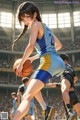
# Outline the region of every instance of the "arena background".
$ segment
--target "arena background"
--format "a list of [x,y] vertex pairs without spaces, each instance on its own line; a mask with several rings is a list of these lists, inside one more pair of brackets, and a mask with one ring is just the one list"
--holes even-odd
[[[29,34],[29,29],[28,32],[24,36],[20,42],[19,41],[15,47],[14,52],[12,52],[11,47],[13,40],[16,39],[22,30],[23,26],[21,28],[20,26],[17,19],[16,14],[16,10],[19,4],[27,0],[0,0],[0,113],[3,112],[9,112],[12,107],[12,100],[10,95],[13,91],[17,92],[17,89],[18,87],[21,83],[21,78],[17,77],[13,71],[13,69],[12,69],[14,61],[19,58],[22,57],[23,53],[24,50],[28,42]],[[51,30],[60,40],[63,46],[63,48],[58,52],[61,53],[66,53],[69,55],[69,59],[71,66],[72,64],[78,76],[78,81],[76,84],[76,90],[80,100],[80,0],[32,0],[32,1],[36,3],[39,7],[43,22],[47,24],[51,29]],[[45,87],[42,91],[44,98],[48,104],[54,106],[56,109],[56,115],[60,118],[58,119],[63,120],[65,119],[65,115],[61,97],[60,89],[54,89]],[[40,116],[41,119],[41,109],[38,103],[36,102],[37,107],[38,111],[38,115]],[[39,61],[37,60],[33,62],[34,69],[36,69],[39,63]],[[37,54],[35,50],[33,54]],[[49,82],[54,82],[51,80],[49,80]],[[56,80],[59,81],[59,79]]]

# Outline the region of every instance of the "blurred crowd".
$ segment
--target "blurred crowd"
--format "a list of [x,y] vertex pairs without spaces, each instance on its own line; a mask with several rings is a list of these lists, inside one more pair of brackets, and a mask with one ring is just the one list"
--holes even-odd
[[0,49],[3,50],[11,50],[11,46],[12,42],[11,41],[7,39],[8,40],[2,39],[0,39]]
[[[66,120],[65,110],[63,105],[62,96],[61,98],[61,93],[58,93],[57,90],[55,95],[55,92],[51,93],[49,91],[49,95],[47,97],[45,93],[43,93],[43,95],[44,99],[47,104],[47,105],[52,106],[55,108],[55,113],[54,117],[55,119],[53,120]],[[10,94],[6,95],[7,94],[0,94],[0,112],[5,111],[3,112],[8,112],[9,113],[12,107],[12,100]],[[37,114],[39,118],[39,120],[43,120],[41,119],[42,117],[42,110],[38,102],[35,100],[35,104],[37,108]],[[78,90],[77,92],[78,96],[79,100],[80,100],[80,93]],[[54,92],[54,89],[53,90]]]
[[80,44],[79,40],[75,40],[74,42],[69,40],[65,40],[67,41],[63,41],[61,42],[63,46],[61,50],[62,51],[77,50],[80,49]]
[[80,67],[80,60],[79,59],[73,62],[72,63],[72,60],[70,64],[75,68]]
[[11,64],[12,66],[11,61],[5,59],[4,61],[4,59],[0,59],[0,68],[11,68]]
[[21,79],[20,78],[16,79],[15,77],[8,76],[4,76],[0,75],[0,83],[3,84],[13,84],[14,85],[21,84]]
[[9,112],[12,106],[12,101],[10,97],[11,96],[7,94],[7,95],[3,93],[0,93],[0,112],[4,111],[5,112]]
[[[69,50],[67,51],[71,50],[75,50],[80,49],[80,44],[79,40],[75,40],[74,42],[70,40],[66,40],[66,43],[64,39],[64,41],[61,41],[61,42],[63,46],[64,47],[60,50],[62,51],[66,51]],[[11,50],[12,46],[12,41],[11,40],[7,40],[3,39],[5,40],[1,39],[0,40],[0,49],[3,50]],[[16,43],[15,47],[14,48],[15,51],[24,51],[28,43],[28,40],[21,40],[20,42]]]

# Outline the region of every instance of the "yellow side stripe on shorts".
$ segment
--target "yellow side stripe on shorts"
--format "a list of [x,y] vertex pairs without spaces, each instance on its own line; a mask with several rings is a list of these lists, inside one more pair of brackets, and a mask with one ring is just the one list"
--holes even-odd
[[48,71],[49,68],[51,63],[50,55],[48,54],[44,55],[41,59],[42,59],[42,62],[38,69],[42,69],[43,70]]

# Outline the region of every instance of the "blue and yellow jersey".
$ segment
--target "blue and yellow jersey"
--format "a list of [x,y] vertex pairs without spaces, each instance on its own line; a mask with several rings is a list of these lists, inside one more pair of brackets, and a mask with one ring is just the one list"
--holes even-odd
[[44,30],[44,34],[42,38],[43,39],[39,39],[37,38],[35,45],[36,50],[40,57],[40,64],[38,68],[35,72],[32,78],[35,79],[41,80],[44,84],[45,83],[54,76],[58,77],[63,73],[65,66],[63,61],[57,53],[55,46],[54,40],[54,36],[50,29],[44,24],[43,23]]
[[37,38],[35,46],[35,48],[40,56],[41,56],[47,53],[53,53],[57,54],[54,43],[54,36],[49,28],[44,24],[43,23],[44,30],[44,34],[42,38],[43,39],[39,39]]

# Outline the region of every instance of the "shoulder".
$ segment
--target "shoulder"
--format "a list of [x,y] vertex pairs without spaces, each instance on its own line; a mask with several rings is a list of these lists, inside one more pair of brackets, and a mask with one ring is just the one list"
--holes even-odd
[[24,85],[20,85],[18,89],[18,92],[23,92],[24,90]]
[[42,25],[42,23],[37,21],[34,21],[32,24],[31,29],[37,29],[38,30]]
[[19,99],[15,98],[15,101],[18,102],[18,100]]
[[73,69],[75,69],[71,66],[73,65],[68,64],[69,67]]
[[66,64],[70,67],[73,67],[69,64]]
[[24,88],[24,85],[20,85],[19,88]]

